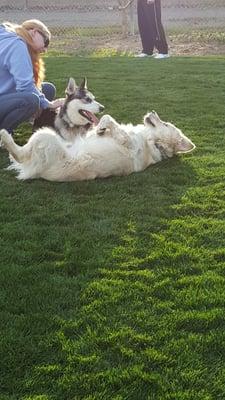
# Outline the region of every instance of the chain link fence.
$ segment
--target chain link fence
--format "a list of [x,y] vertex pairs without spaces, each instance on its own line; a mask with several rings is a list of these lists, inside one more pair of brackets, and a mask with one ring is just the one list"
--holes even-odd
[[[19,23],[30,18],[37,18],[44,22],[50,29],[53,34],[52,46],[62,50],[75,50],[81,47],[86,48],[106,45],[113,44],[113,42],[124,41],[124,47],[129,49],[129,42],[138,33],[137,26],[136,0],[27,0],[0,0],[0,21],[10,21]],[[225,36],[225,0],[162,0],[162,15],[163,23],[167,32],[177,32],[182,36],[185,32],[186,37],[196,31],[217,36],[222,40]]]

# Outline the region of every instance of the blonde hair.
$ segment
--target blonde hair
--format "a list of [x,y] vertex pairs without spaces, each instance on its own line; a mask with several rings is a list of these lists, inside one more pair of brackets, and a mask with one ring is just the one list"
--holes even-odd
[[50,40],[51,36],[50,32],[44,23],[36,19],[33,19],[24,21],[21,25],[13,24],[9,22],[3,23],[7,30],[14,32],[19,36],[26,42],[31,59],[33,68],[34,81],[38,88],[40,87],[44,79],[45,75],[45,69],[44,62],[41,57],[39,52],[36,51],[33,46],[33,41],[31,36],[28,31],[32,29],[36,29],[40,32],[47,38]]

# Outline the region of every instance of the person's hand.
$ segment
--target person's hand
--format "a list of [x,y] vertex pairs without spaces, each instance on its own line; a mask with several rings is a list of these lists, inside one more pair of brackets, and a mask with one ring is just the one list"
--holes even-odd
[[49,106],[48,108],[52,109],[56,109],[60,107],[64,104],[65,100],[65,98],[59,98],[54,100],[50,102],[49,101]]
[[151,4],[155,2],[155,0],[147,0],[147,4]]

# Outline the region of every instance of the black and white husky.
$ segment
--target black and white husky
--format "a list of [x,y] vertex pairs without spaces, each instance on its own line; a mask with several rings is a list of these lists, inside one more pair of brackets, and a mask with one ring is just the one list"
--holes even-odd
[[74,88],[67,91],[67,99],[63,108],[56,119],[56,130],[48,128],[42,128],[35,132],[24,146],[18,146],[6,130],[0,130],[0,136],[3,144],[10,154],[11,164],[9,168],[17,171],[19,180],[42,178],[53,181],[73,181],[126,175],[146,169],[149,165],[157,163],[166,158],[171,158],[174,154],[190,152],[196,147],[181,131],[172,124],[163,122],[154,111],[145,115],[143,124],[135,126],[131,124],[126,125],[117,123],[110,115],[104,115],[96,126],[85,130],[85,134],[79,129],[81,125],[85,126],[97,122],[94,114],[102,110],[102,106],[94,100],[93,96],[88,92],[77,94],[74,84]]
[[87,88],[87,81],[85,77],[79,87],[77,86],[74,79],[70,77],[66,91],[65,89],[66,97],[65,102],[59,113],[55,110],[49,109],[42,110],[39,116],[34,120],[33,127],[33,132],[43,127],[53,127],[60,135],[66,139],[72,139],[75,135],[87,132],[92,126],[97,124],[98,120],[95,114],[104,110],[104,106],[97,102],[96,101],[94,96]]
[[66,99],[64,104],[61,108],[55,119],[54,125],[55,129],[60,136],[66,140],[73,141],[75,137],[79,134],[83,134],[87,132],[93,125],[97,125],[98,120],[95,114],[104,111],[104,106],[97,102],[94,96],[87,88],[87,82],[85,78],[79,87],[77,86],[73,78],[70,78],[68,85],[65,92],[66,94]]

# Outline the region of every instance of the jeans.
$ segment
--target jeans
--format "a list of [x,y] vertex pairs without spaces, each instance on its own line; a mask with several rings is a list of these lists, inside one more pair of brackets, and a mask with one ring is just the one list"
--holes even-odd
[[[21,123],[27,121],[38,111],[40,107],[40,103],[39,98],[36,94],[32,93],[24,92],[18,92],[14,93],[0,95],[0,129],[4,128],[10,133]],[[41,89],[47,99],[51,101],[54,99],[56,92],[55,86],[52,84],[47,82],[43,82]]]

